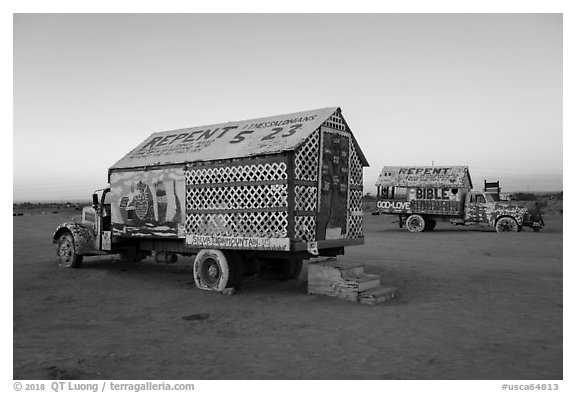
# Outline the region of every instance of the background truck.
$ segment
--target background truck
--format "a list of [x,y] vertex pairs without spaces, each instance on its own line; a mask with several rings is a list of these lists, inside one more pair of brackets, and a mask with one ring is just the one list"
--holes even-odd
[[92,206],[83,208],[82,221],[62,223],[54,233],[53,240],[57,245],[57,260],[61,267],[80,267],[84,255],[120,254],[125,259],[139,261],[154,252],[157,258],[170,262],[175,261],[177,254],[196,255],[193,266],[194,278],[198,288],[218,291],[239,285],[244,276],[255,274],[262,268],[276,269],[283,278],[294,278],[299,274],[303,260],[314,255],[333,256],[344,254],[344,246],[363,244],[361,199],[364,167],[368,164],[338,107],[257,119],[154,133],[109,169],[108,176],[109,186],[94,193]]
[[486,224],[492,225],[497,232],[514,231],[521,231],[523,227],[531,227],[535,232],[545,225],[537,205],[531,210],[525,207],[501,202],[499,197],[500,189],[498,182],[492,183],[485,182],[484,191],[472,191],[472,183],[467,166],[432,167],[416,167],[386,166],[382,170],[377,182],[377,208],[379,213],[398,215],[400,229],[404,226],[411,232],[420,232],[434,229],[438,221],[447,221],[455,225]]

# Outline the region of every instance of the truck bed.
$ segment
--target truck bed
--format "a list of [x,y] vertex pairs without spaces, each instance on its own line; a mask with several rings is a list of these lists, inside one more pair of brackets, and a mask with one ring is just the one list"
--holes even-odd
[[410,210],[415,213],[437,214],[444,215],[461,215],[463,212],[462,207],[462,203],[459,201],[433,200],[414,200],[410,202]]

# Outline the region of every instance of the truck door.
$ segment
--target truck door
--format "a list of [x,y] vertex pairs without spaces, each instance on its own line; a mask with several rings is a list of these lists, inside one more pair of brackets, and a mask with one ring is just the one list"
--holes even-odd
[[[96,206],[95,233],[95,242],[94,246],[96,250],[111,250],[111,211],[110,204],[105,201],[106,196],[110,189],[103,189],[105,190],[98,190],[94,195],[94,202],[97,202]],[[100,191],[103,193],[98,201],[98,195]]]
[[346,236],[347,205],[348,199],[349,158],[350,138],[349,134],[339,131],[322,128],[321,139],[321,159],[319,212],[317,220],[317,240],[342,238]]
[[469,222],[482,223],[488,223],[487,208],[487,202],[483,194],[470,193],[466,204],[465,215],[465,221]]

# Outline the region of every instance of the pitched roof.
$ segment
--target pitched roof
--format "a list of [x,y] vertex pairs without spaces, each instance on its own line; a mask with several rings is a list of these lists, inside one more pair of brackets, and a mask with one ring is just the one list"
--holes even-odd
[[375,186],[424,187],[438,187],[461,188],[467,188],[472,189],[472,183],[467,166],[384,166]]
[[[202,161],[210,161],[278,153],[295,149],[300,145],[333,114],[341,110],[336,107],[329,107],[315,110],[232,122],[153,133],[148,138],[111,167],[110,169],[131,168]],[[358,147],[362,163],[367,166],[366,160]]]

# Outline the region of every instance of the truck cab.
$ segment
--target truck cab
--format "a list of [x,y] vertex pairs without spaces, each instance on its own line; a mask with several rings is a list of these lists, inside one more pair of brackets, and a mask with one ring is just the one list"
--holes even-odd
[[85,206],[82,211],[82,224],[91,229],[94,236],[94,250],[111,250],[111,205],[106,200],[106,195],[110,192],[110,188],[98,189],[93,193],[92,200],[93,202],[91,206]]
[[59,266],[76,268],[81,266],[84,256],[89,256],[113,254],[119,254],[123,260],[139,261],[145,258],[150,252],[138,250],[134,243],[119,240],[112,242],[112,228],[111,205],[107,198],[110,191],[110,187],[95,190],[92,196],[92,205],[83,207],[81,218],[81,222],[69,221],[59,225],[53,235],[53,243],[57,244],[57,262]]
[[542,217],[536,203],[532,212],[527,207],[501,202],[498,194],[484,191],[471,191],[466,198],[464,213],[464,224],[471,224],[475,223],[482,224],[488,224],[494,226],[498,232],[511,231],[521,231],[523,226],[530,227],[537,231],[544,225]]

